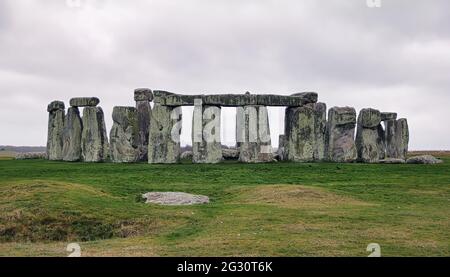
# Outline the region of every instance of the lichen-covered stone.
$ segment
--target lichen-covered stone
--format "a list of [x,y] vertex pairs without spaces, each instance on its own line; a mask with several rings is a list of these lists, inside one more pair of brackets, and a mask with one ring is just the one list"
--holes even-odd
[[406,162],[409,164],[439,164],[444,162],[440,159],[438,159],[431,155],[422,155],[420,156],[416,156],[409,158],[408,158]]
[[70,101],[70,106],[75,107],[93,107],[97,106],[100,102],[100,101],[98,98],[94,97],[79,97],[77,98],[72,98]]
[[315,142],[313,147],[314,151],[313,155],[315,161],[322,161],[326,159],[325,153],[326,127],[327,123],[326,116],[327,111],[327,107],[325,103],[316,103],[314,104],[309,104],[313,106],[314,116],[314,126]]
[[310,162],[314,160],[314,147],[315,143],[314,122],[314,109],[310,106],[306,105],[301,107],[291,107],[286,109],[285,124],[285,129],[286,141],[285,152],[288,160],[298,162]]
[[192,131],[193,155],[193,163],[219,163],[222,159],[222,150],[220,134],[221,112],[221,108],[216,106],[196,105],[194,108],[193,116]]
[[106,128],[105,124],[104,115],[103,111],[101,107],[85,107],[83,111],[83,116],[82,121],[83,125],[82,140],[82,160],[85,162],[102,162],[108,159],[109,153],[109,148]]
[[178,163],[180,160],[180,142],[181,122],[182,116],[181,107],[177,107],[163,106],[157,103],[155,103],[150,119],[149,145],[148,146],[148,162],[152,164]]
[[142,101],[151,102],[153,99],[153,94],[151,90],[147,88],[138,88],[140,89],[136,89],[134,93],[134,98],[136,102]]
[[77,107],[69,107],[65,120],[65,123],[63,137],[63,160],[71,162],[81,161],[82,157],[82,153],[81,142],[83,125],[79,110]]
[[57,161],[63,159],[63,137],[65,116],[64,103],[60,101],[54,101],[48,105],[47,111],[49,111],[48,129],[47,146],[47,155],[49,160],[53,160]]
[[112,162],[119,163],[128,163],[137,162],[139,158],[138,141],[139,129],[138,131],[137,110],[133,107],[114,107],[112,116],[113,120],[113,125],[110,134],[110,157]]
[[214,106],[233,107],[254,105],[271,106],[301,106],[309,103],[313,103],[317,102],[317,93],[311,92],[296,94],[293,96],[277,95],[263,94],[259,95],[253,94],[223,94],[201,95],[183,95],[162,91],[154,91],[154,102],[162,105],[171,106],[193,106],[196,99],[201,99],[204,106],[205,105]]
[[382,112],[381,115],[381,121],[392,120],[396,120],[397,118],[397,113],[389,112]]
[[386,132],[386,136],[385,140],[386,144],[386,158],[395,158],[406,159],[408,150],[409,138],[409,131],[408,124],[406,119],[401,119],[397,120],[389,120],[385,121]]
[[285,124],[285,135],[286,139],[285,148],[285,156],[288,161],[305,162],[319,161],[324,159],[325,151],[325,140],[326,118],[326,105],[322,103],[314,103],[299,107],[289,107],[286,109]]
[[279,161],[283,161],[287,160],[285,153],[286,137],[285,135],[279,135],[279,142],[277,152],[277,157]]
[[54,101],[50,103],[47,107],[47,112],[49,112],[49,113],[53,111],[61,110],[65,110],[65,107],[64,102],[60,101]]
[[356,160],[357,156],[357,152],[354,137],[355,137],[356,115],[355,109],[350,107],[334,107],[329,110],[328,117],[326,141],[326,151],[329,161],[336,162],[352,162]]
[[375,163],[384,158],[384,133],[380,124],[381,122],[381,114],[378,110],[372,109],[362,109],[358,117],[358,123],[356,139],[356,144],[358,155],[358,160],[362,162],[371,163]]
[[145,100],[146,101],[137,101],[136,104],[137,113],[138,131],[138,143],[139,161],[148,161],[148,145],[149,141],[150,121],[152,111],[149,101]]
[[224,148],[226,149],[222,149],[222,151],[223,159],[228,160],[238,160],[239,158],[239,150],[235,148]]
[[188,160],[192,161],[193,153],[192,151],[183,151],[185,152],[181,153],[180,158],[183,160]]
[[273,152],[271,144],[270,131],[267,108],[266,106],[257,106],[246,106],[238,108],[236,119],[236,125],[237,129],[236,132],[237,136],[236,140],[239,147],[239,162],[252,163],[273,162]]
[[383,159],[379,160],[379,163],[382,164],[404,164],[406,161],[402,159],[386,158],[388,159]]

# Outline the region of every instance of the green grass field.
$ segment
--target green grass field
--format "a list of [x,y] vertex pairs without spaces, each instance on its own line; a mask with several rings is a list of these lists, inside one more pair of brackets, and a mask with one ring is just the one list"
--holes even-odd
[[[367,256],[366,248],[369,243],[380,243],[382,256],[450,256],[450,157],[446,156],[442,165],[384,165],[323,163],[319,164],[280,163],[266,164],[242,164],[231,162],[215,165],[194,165],[187,163],[176,165],[120,164],[94,164],[53,162],[40,160],[16,161],[4,157],[0,158],[0,256],[67,256],[66,245],[71,242],[79,242],[84,256]],[[152,191],[180,191],[211,196],[211,203],[207,205],[183,207],[167,207],[144,204],[139,195]]]

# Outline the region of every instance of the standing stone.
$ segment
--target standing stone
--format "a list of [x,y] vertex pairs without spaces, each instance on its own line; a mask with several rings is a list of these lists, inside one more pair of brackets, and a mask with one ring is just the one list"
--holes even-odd
[[397,120],[391,119],[386,121],[385,120],[386,136],[386,157],[389,158],[406,159],[407,157],[409,138],[409,131],[408,124],[406,119],[401,119]]
[[286,144],[285,149],[287,158],[289,161],[302,162],[310,162],[314,160],[314,141],[315,137],[314,132],[314,111],[311,106],[307,105],[300,107],[290,107],[286,108],[285,125]]
[[384,158],[384,144],[383,131],[381,127],[381,115],[380,111],[373,109],[362,109],[358,117],[358,123],[356,139],[356,144],[358,155],[358,160],[362,162],[375,163]]
[[182,116],[181,107],[163,106],[157,103],[155,103],[150,119],[149,145],[148,146],[148,162],[152,164],[178,163],[180,160],[180,144],[181,122]]
[[222,153],[220,133],[221,112],[221,108],[216,106],[199,105],[195,105],[193,114],[192,131],[193,155],[193,163],[219,163],[222,159]]
[[285,135],[279,135],[279,144],[277,152],[278,158],[279,161],[283,161],[287,160],[285,153],[286,137]]
[[355,134],[356,118],[356,112],[354,108],[348,107],[332,107],[328,113],[328,118],[326,140],[326,151],[329,161],[336,162],[352,162],[356,160],[357,156],[357,151],[354,138]]
[[82,160],[86,162],[102,162],[108,159],[108,140],[103,111],[101,107],[85,107],[83,111],[83,117],[82,119],[83,127],[81,143],[82,147]]
[[286,138],[285,155],[287,160],[299,162],[310,162],[323,160],[325,155],[325,140],[326,118],[326,105],[323,103],[313,103],[298,107],[289,107],[286,109],[285,124],[285,134]]
[[59,101],[55,101],[48,104],[47,110],[49,113],[48,129],[47,146],[47,155],[49,160],[55,160],[55,161],[63,159],[63,138],[65,115],[65,106],[63,102]]
[[135,89],[135,97],[137,113],[138,131],[139,129],[138,138],[138,145],[139,161],[148,161],[148,147],[150,126],[151,108],[150,103],[153,99],[153,95],[151,90],[147,89]]
[[240,151],[239,162],[250,163],[273,162],[273,152],[271,144],[270,131],[267,107],[258,105],[251,105],[249,106],[239,107],[237,110],[236,124],[237,128],[236,132],[237,136],[237,141]]
[[63,160],[71,162],[81,161],[82,155],[81,143],[82,133],[82,121],[78,107],[70,107],[68,110],[67,115],[65,119],[65,123],[63,137],[64,144],[63,147]]
[[112,116],[113,120],[113,126],[110,133],[110,149],[111,161],[117,163],[128,163],[137,162],[139,157],[138,141],[139,129],[138,131],[137,110],[133,107],[114,107]]
[[327,107],[325,103],[316,103],[314,104],[309,104],[313,106],[314,114],[314,132],[315,136],[314,153],[314,161],[321,161],[325,160],[325,153],[326,129],[327,123],[326,119]]

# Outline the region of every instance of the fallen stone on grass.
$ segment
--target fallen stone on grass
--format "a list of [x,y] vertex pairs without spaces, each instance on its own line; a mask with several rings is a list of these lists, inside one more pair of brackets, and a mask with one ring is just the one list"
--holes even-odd
[[187,205],[204,204],[209,203],[209,197],[201,195],[197,195],[180,192],[150,192],[142,195],[143,198],[146,199],[146,203],[175,206],[173,205]]
[[223,159],[228,160],[235,160],[239,159],[239,155],[240,153],[238,149],[234,148],[229,148],[227,149],[222,149],[222,151]]
[[415,156],[408,159],[407,160],[406,162],[409,164],[436,164],[443,163],[443,161],[434,157],[435,156],[429,155],[423,155],[419,156]]
[[40,159],[47,159],[47,154],[44,152],[28,152],[26,153],[17,153],[15,157],[16,160],[23,160]]
[[387,158],[385,159],[379,160],[379,163],[384,164],[402,164],[406,163],[406,161],[402,159],[392,158]]
[[188,160],[192,160],[193,154],[193,152],[191,151],[186,151],[182,153],[180,157],[181,159]]

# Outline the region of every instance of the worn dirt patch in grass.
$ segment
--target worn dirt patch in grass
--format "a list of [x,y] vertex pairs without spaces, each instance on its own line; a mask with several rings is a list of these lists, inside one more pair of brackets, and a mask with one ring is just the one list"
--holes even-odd
[[328,191],[322,188],[309,187],[300,185],[263,185],[265,186],[251,187],[241,187],[239,192],[233,192],[239,196],[232,200],[232,204],[252,204],[273,205],[278,207],[298,209],[307,208],[319,209],[322,208],[333,208],[339,206],[371,206],[375,204],[336,194]]

